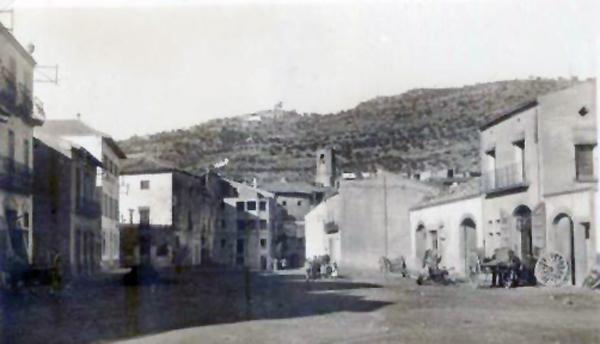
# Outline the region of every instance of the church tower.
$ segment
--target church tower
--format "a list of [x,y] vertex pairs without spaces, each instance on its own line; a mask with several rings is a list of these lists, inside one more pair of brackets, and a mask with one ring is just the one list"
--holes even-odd
[[316,169],[315,184],[327,187],[333,187],[335,184],[336,171],[335,168],[335,152],[333,148],[323,148],[316,151]]

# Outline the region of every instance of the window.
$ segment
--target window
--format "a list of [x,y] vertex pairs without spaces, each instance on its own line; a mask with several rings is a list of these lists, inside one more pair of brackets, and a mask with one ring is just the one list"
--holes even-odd
[[30,155],[29,140],[25,139],[23,142],[23,160],[25,165],[29,166],[30,159]]
[[487,165],[486,167],[490,170],[494,170],[495,168],[495,163],[496,158],[495,149],[491,149],[485,153],[486,155],[486,161]]
[[169,249],[167,244],[162,244],[157,248],[156,253],[157,256],[163,257],[168,255]]
[[247,229],[250,230],[255,230],[256,228],[256,221],[254,220],[247,220]]
[[285,201],[282,201],[281,205],[282,203],[282,206],[286,207],[285,206],[287,205],[287,201],[283,200]]
[[262,219],[261,219],[259,223],[260,223],[260,229],[263,230],[267,229],[267,221]]
[[23,227],[25,228],[29,228],[30,219],[29,214],[29,212],[24,212],[23,217]]
[[582,145],[576,145],[575,148],[576,172],[576,179],[579,180],[592,178],[594,176],[593,155],[594,145],[586,144]]
[[588,222],[583,222],[581,224],[584,230],[584,236],[586,240],[589,240],[590,238],[590,223]]
[[264,201],[260,201],[259,204],[259,210],[261,211],[265,211],[266,209],[266,202]]
[[267,239],[260,239],[260,247],[264,249],[265,248],[267,247]]
[[583,117],[584,116],[588,114],[589,112],[589,110],[585,106],[581,108],[578,113]]
[[515,158],[515,177],[520,178],[522,182],[525,175],[525,140],[520,140],[513,143],[513,147]]
[[239,254],[244,252],[244,240],[242,239],[238,239],[236,245],[236,252]]
[[192,215],[191,211],[188,211],[188,231],[192,231],[193,227],[193,224]]
[[150,181],[148,180],[142,180],[140,183],[140,189],[144,189],[145,190],[150,188]]
[[226,239],[221,239],[220,242],[220,247],[223,248],[226,246]]
[[9,129],[8,134],[8,153],[9,163],[12,162],[14,162],[15,154],[15,135],[13,131]]
[[221,220],[220,223],[220,227],[222,228],[226,228],[226,220]]
[[245,220],[237,220],[237,230],[242,231],[245,229]]
[[146,207],[140,207],[139,209],[140,223],[143,224],[149,224],[150,222],[150,208]]
[[247,204],[247,210],[256,210],[256,202],[254,201],[248,201]]
[[243,212],[245,210],[244,207],[244,202],[236,202],[236,208],[238,212]]
[[300,200],[298,200],[297,203],[298,206],[301,206],[302,205],[302,201]]

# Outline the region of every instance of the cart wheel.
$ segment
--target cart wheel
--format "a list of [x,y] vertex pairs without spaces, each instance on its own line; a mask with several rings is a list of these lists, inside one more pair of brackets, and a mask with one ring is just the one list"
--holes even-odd
[[549,252],[540,257],[535,267],[535,276],[538,282],[543,285],[556,287],[564,285],[569,274],[569,265],[567,261],[560,253],[554,252]]

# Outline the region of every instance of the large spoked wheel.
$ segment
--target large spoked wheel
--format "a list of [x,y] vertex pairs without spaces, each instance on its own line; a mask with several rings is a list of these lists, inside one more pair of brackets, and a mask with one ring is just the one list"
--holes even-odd
[[556,252],[549,252],[540,257],[535,267],[535,276],[538,282],[539,283],[545,286],[558,287],[563,285],[566,283],[569,273],[569,265],[564,256]]

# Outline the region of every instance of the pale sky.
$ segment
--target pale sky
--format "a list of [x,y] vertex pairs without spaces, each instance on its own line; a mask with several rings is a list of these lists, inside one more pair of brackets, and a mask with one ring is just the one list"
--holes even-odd
[[[74,118],[78,112],[86,122],[119,139],[194,125],[213,118],[243,114],[270,108],[281,100],[285,108],[305,112],[337,112],[379,95],[394,95],[416,87],[444,87],[515,78],[569,76],[589,77],[595,75],[596,25],[600,8],[597,1],[398,1],[394,2],[288,1],[227,1],[213,2],[170,0],[133,1],[17,0],[10,6],[15,8],[15,35],[25,45],[30,42],[35,43],[34,57],[40,65],[60,65],[59,85],[36,83],[34,92],[44,102],[48,119]],[[0,8],[10,1],[0,0]]]

